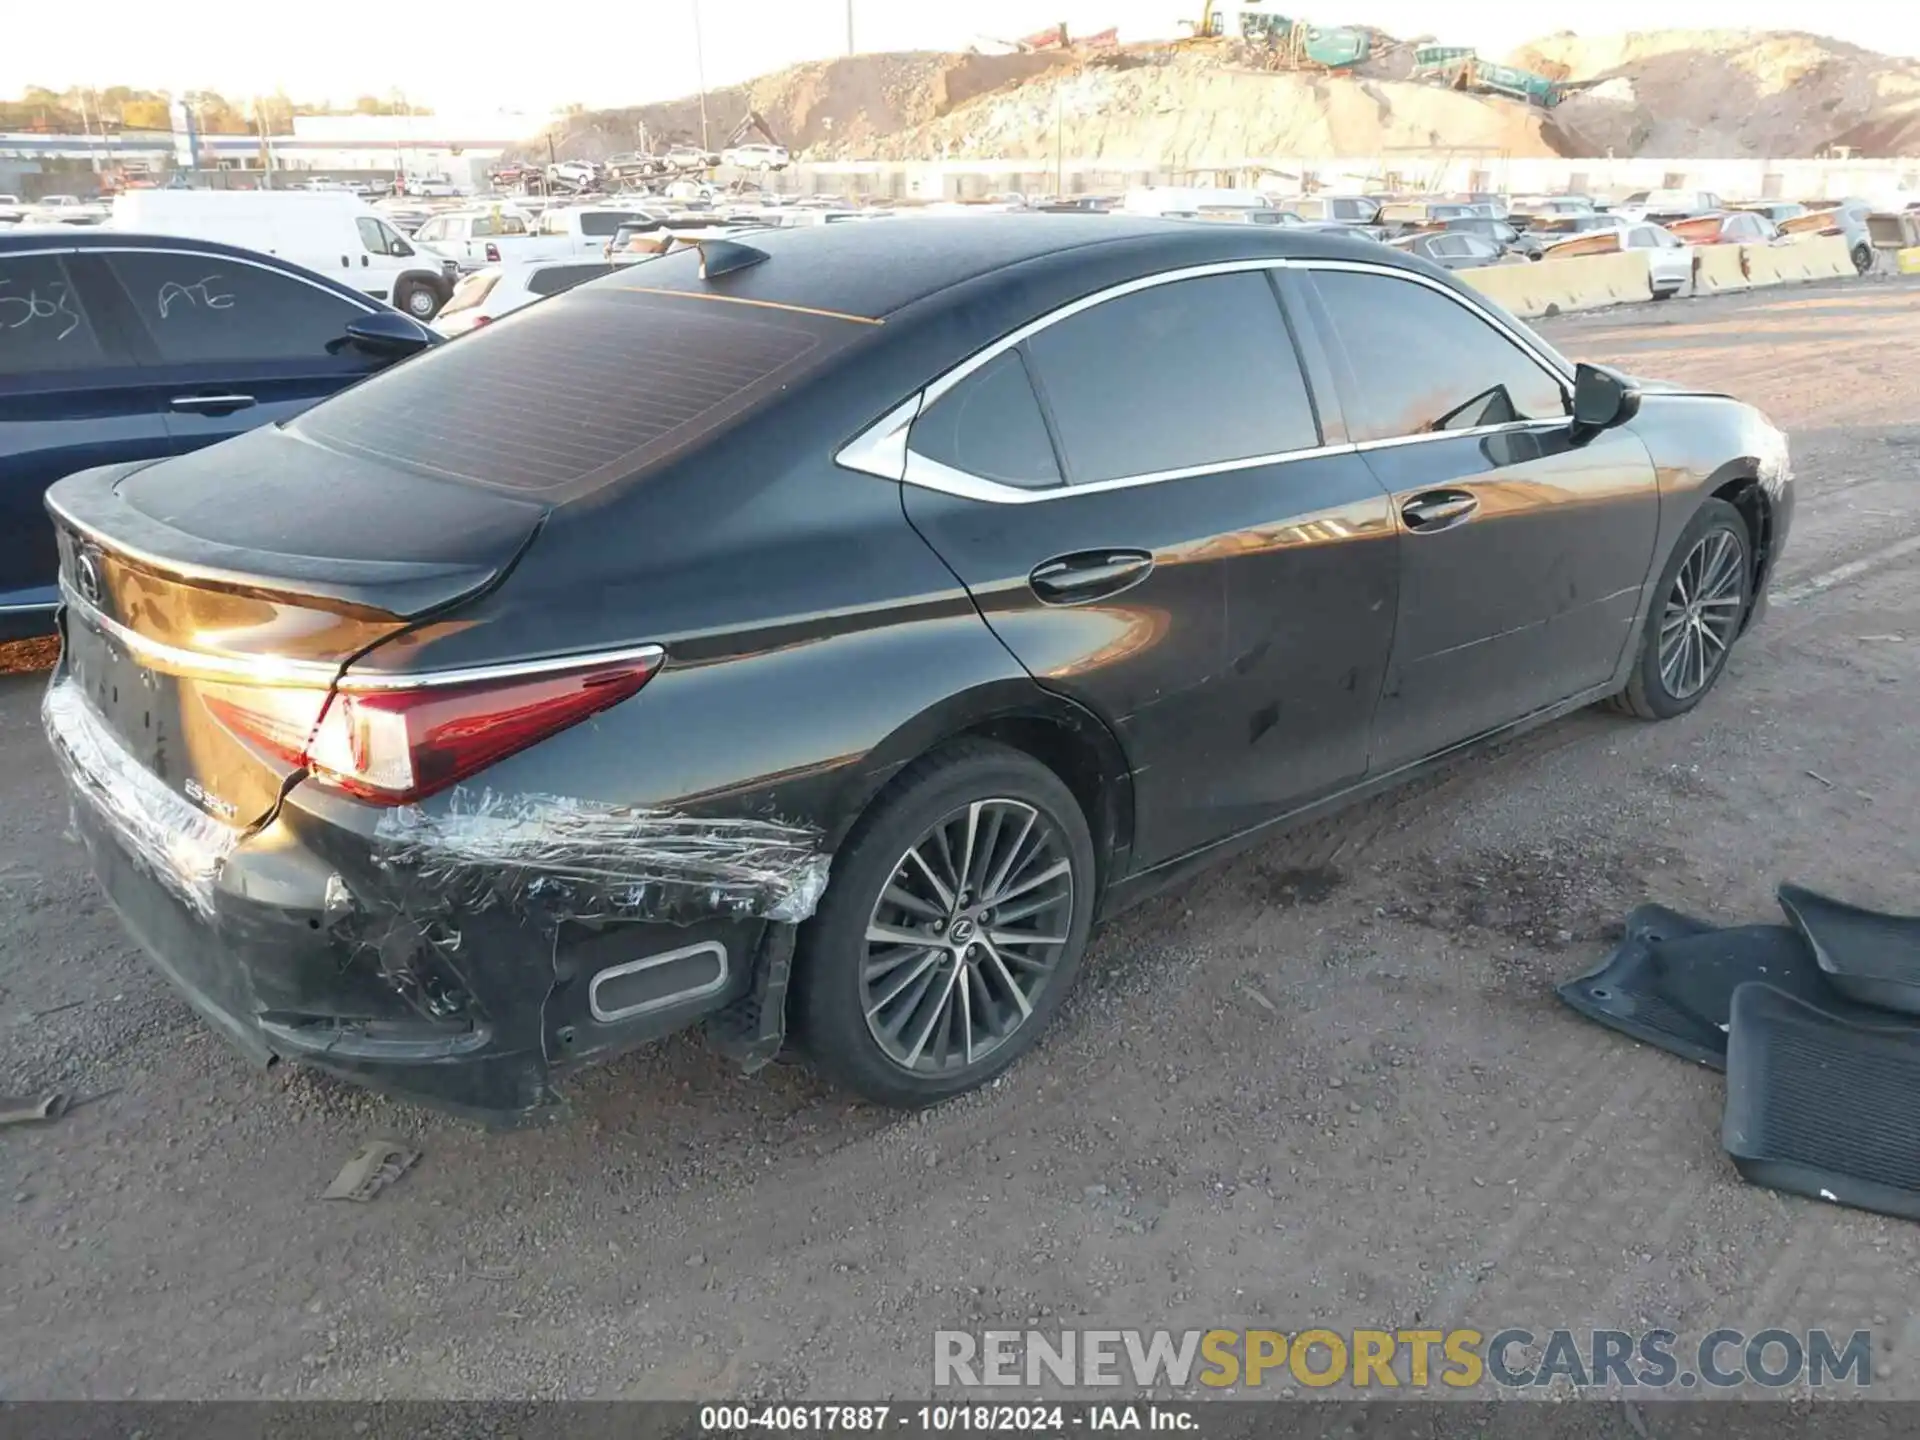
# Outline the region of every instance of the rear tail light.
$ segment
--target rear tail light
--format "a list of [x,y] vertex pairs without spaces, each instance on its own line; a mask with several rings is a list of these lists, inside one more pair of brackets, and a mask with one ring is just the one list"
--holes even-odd
[[502,258],[497,244],[489,242],[485,247],[485,259],[491,263],[499,263]]
[[256,746],[308,769],[317,782],[378,804],[399,805],[427,797],[633,696],[644,686],[662,662],[658,650],[642,656],[457,683],[383,683],[379,689],[338,688],[327,699],[321,692],[267,687],[225,687],[206,702],[225,726]]

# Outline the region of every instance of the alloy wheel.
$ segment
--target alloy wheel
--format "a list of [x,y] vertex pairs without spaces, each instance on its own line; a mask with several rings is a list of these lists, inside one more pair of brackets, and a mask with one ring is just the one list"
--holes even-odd
[[1674,700],[1688,700],[1706,688],[1732,644],[1743,606],[1743,550],[1735,536],[1725,529],[1714,529],[1697,541],[1681,565],[1665,603],[1659,635],[1659,663],[1662,683]]
[[1030,1019],[1055,972],[1072,928],[1075,876],[1067,839],[1059,826],[1036,806],[1010,798],[974,800],[929,828],[901,857],[870,913],[860,971],[861,1002],[870,1034],[891,1063],[912,1073],[945,1074],[972,1066],[989,1055]]

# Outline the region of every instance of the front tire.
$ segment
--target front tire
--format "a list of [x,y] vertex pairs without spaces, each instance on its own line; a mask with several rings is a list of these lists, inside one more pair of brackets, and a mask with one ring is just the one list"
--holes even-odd
[[1085,817],[1072,793],[1050,770],[1019,750],[970,739],[947,746],[907,768],[858,826],[834,859],[831,882],[818,910],[801,932],[796,958],[793,1011],[797,1038],[823,1074],[870,1100],[894,1107],[920,1108],[987,1084],[1033,1046],[1061,1003],[1078,967],[1091,925],[1097,879],[1095,853]]
[[1865,275],[1872,269],[1874,261],[1874,251],[1867,243],[1862,243],[1852,248],[1851,257],[1859,275]]
[[1629,682],[1614,707],[1649,721],[1672,718],[1694,709],[1719,679],[1751,602],[1752,569],[1751,540],[1741,513],[1727,502],[1712,497],[1703,502],[1677,542],[1656,587]]

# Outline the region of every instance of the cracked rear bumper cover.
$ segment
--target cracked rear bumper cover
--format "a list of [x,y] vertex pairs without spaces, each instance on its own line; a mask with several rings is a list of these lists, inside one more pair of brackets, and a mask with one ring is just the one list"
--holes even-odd
[[[43,716],[73,799],[73,823],[121,920],[193,1007],[253,1061],[296,1060],[365,1086],[496,1124],[538,1121],[561,1106],[553,1082],[575,1067],[707,1020],[722,1048],[753,1070],[778,1048],[785,973],[795,923],[810,913],[824,887],[827,863],[804,830],[759,820],[693,821],[677,814],[539,797],[452,793],[436,812],[389,812],[366,834],[289,803],[256,835],[213,823],[130,756],[82,697],[55,680]],[[733,961],[727,987],[606,1025],[587,1002],[593,975],[627,960],[688,945],[690,938],[725,944]]]

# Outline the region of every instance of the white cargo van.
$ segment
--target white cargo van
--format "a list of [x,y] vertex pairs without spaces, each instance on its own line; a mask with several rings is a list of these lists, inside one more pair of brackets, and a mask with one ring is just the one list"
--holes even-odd
[[218,241],[278,256],[384,301],[423,321],[431,318],[449,298],[456,278],[451,263],[405,237],[357,195],[343,192],[279,191],[216,191],[155,189],[128,192],[115,198],[110,226],[120,230]]

